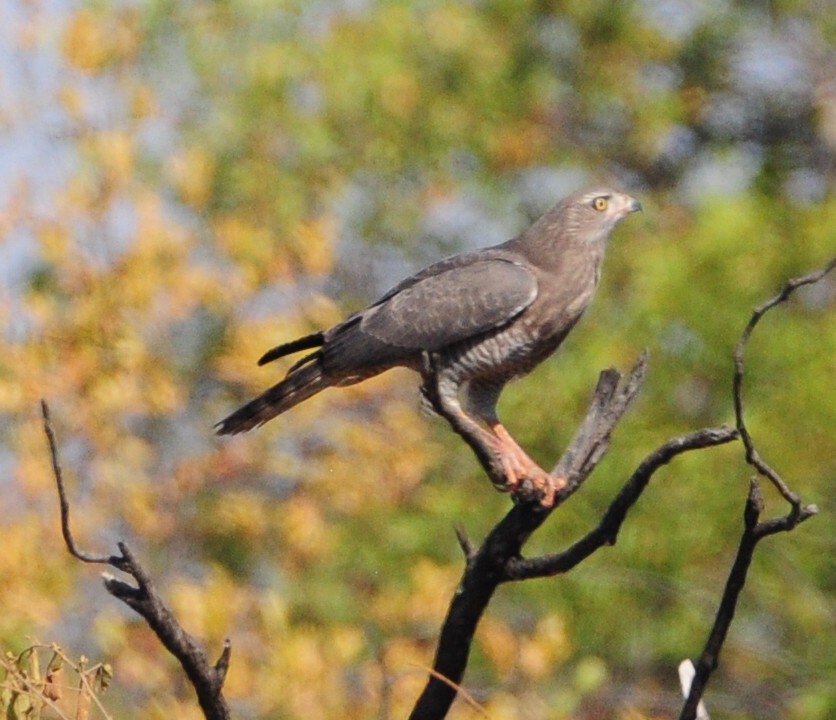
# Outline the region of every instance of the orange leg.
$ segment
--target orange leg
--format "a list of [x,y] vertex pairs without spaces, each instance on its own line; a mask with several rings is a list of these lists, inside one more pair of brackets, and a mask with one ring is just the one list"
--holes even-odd
[[[554,478],[531,459],[496,418],[492,408],[501,385],[494,387],[492,395],[482,396],[483,412],[475,414],[491,431],[486,431],[483,425],[461,407],[458,397],[459,384],[451,377],[428,373],[435,368],[430,366],[424,377],[423,394],[431,405],[442,414],[459,434],[466,439],[480,458],[486,453],[494,453],[499,461],[503,475],[502,487],[512,494],[522,494],[523,488],[533,486],[540,494],[540,502],[545,507],[553,506],[557,492],[566,485],[566,478]],[[491,406],[490,412],[484,412],[486,404]]]
[[497,450],[507,478],[510,492],[514,492],[524,480],[529,479],[536,489],[542,492],[542,506],[551,507],[554,502],[556,493],[566,485],[566,478],[554,478],[529,457],[500,422],[494,421],[489,426],[497,441]]

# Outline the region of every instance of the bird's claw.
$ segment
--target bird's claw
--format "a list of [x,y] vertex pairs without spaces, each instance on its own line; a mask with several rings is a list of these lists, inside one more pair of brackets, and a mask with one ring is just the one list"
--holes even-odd
[[518,482],[515,488],[511,490],[512,497],[516,500],[525,502],[536,501],[544,508],[553,508],[558,492],[567,485],[565,478],[554,477],[542,470],[542,474],[534,477],[529,476]]
[[504,482],[499,486],[511,494],[514,499],[522,502],[539,501],[544,508],[553,507],[557,492],[566,486],[566,478],[556,478],[539,466],[517,443],[500,422],[494,422],[491,426],[495,447],[503,474]]
[[567,485],[565,478],[555,477],[543,469],[524,453],[514,453],[512,454],[503,454],[500,459],[505,479],[504,487],[516,501],[528,501],[537,500],[543,507],[548,508],[553,507],[557,492]]

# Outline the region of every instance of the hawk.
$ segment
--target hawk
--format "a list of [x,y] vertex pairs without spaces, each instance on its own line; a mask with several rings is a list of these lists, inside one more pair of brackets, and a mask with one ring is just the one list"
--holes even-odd
[[503,489],[514,491],[526,479],[552,496],[556,490],[555,480],[532,460],[500,423],[495,409],[502,389],[510,380],[525,375],[555,351],[589,306],[598,284],[607,241],[613,229],[629,214],[641,210],[641,203],[628,195],[605,188],[595,188],[572,194],[550,209],[523,233],[502,244],[446,258],[402,281],[367,308],[354,313],[338,325],[272,348],[258,360],[259,366],[302,350],[314,350],[292,365],[285,378],[217,424],[218,435],[234,435],[261,425],[328,387],[352,385],[399,365],[422,373],[424,396],[433,395],[447,414],[499,459],[504,473]]

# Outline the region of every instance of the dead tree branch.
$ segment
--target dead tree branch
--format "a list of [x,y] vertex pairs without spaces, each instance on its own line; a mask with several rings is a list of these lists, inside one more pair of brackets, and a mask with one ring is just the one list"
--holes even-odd
[[744,364],[746,347],[756,325],[767,312],[778,305],[785,303],[798,288],[818,282],[836,267],[836,256],[825,267],[818,271],[788,281],[778,294],[755,309],[738,342],[734,354],[733,394],[736,423],[746,450],[746,461],[754,467],[761,476],[768,478],[793,509],[793,517],[797,517],[801,511],[800,499],[787,485],[777,472],[764,461],[757,450],[745,423],[744,414],[745,408],[742,389],[744,373]]
[[207,720],[228,720],[231,715],[222,691],[229,664],[231,649],[229,640],[225,640],[221,655],[214,665],[210,664],[205,653],[195,638],[185,631],[160,597],[147,573],[125,543],[118,543],[120,555],[95,555],[79,549],[72,534],[70,524],[70,510],[54,432],[47,403],[42,401],[43,428],[48,441],[53,471],[60,500],[62,532],[68,552],[74,557],[84,562],[108,565],[130,576],[137,585],[125,582],[108,573],[103,574],[105,590],[141,615],[169,652],[179,661],[196,692],[200,706]]
[[638,500],[654,473],[682,453],[727,443],[736,439],[738,435],[735,429],[726,427],[704,429],[670,440],[647,457],[633,473],[613,500],[597,526],[581,539],[562,552],[530,559],[518,557],[509,559],[506,567],[511,579],[518,580],[552,576],[567,572],[602,547],[615,545],[618,533],[629,511]]
[[739,596],[745,584],[749,567],[758,542],[772,534],[791,531],[799,524],[818,513],[816,505],[803,505],[799,495],[791,489],[786,481],[760,455],[746,426],[743,387],[745,351],[755,326],[769,310],[787,301],[798,288],[818,282],[836,267],[835,257],[824,268],[804,276],[789,280],[778,294],[755,309],[739,339],[734,352],[733,398],[737,428],[744,445],[746,462],[754,467],[759,475],[768,479],[790,506],[789,512],[784,516],[765,521],[759,521],[764,507],[762,492],[756,477],[751,479],[744,511],[744,526],[735,560],[730,570],[722,598],[705,646],[695,665],[695,675],[687,698],[680,715],[680,720],[693,720],[697,714],[697,708],[711,675],[718,666],[720,653],[735,613]]
[[436,720],[446,715],[456,695],[456,689],[463,677],[476,627],[496,589],[502,583],[564,572],[602,546],[614,543],[619,528],[628,510],[637,499],[655,471],[682,452],[732,441],[738,436],[736,430],[729,428],[709,429],[671,440],[646,459],[632,475],[612,504],[598,527],[562,554],[527,560],[521,556],[522,546],[552,512],[579,488],[604,456],[613,430],[639,391],[646,372],[647,359],[644,353],[623,383],[619,372],[612,369],[602,372],[585,419],[552,473],[568,479],[567,485],[557,493],[553,507],[545,508],[536,500],[515,505],[490,533],[480,548],[474,553],[470,542],[462,543],[466,550],[466,567],[443,624],[431,675],[410,716],[411,720]]

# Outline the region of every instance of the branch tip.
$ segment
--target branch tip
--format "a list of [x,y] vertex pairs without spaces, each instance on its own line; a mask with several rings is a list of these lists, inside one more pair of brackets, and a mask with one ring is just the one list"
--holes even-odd
[[476,552],[476,548],[468,536],[463,526],[457,523],[454,527],[454,531],[456,535],[458,543],[465,557],[466,561],[470,561]]
[[229,638],[225,638],[223,644],[222,651],[214,666],[214,669],[219,687],[223,685],[229,666],[231,654],[231,642]]
[[62,536],[67,550],[73,557],[85,563],[108,564],[110,559],[106,556],[90,554],[78,548],[70,527],[70,507],[66,492],[59,456],[56,437],[52,425],[51,416],[48,404],[45,399],[41,399],[40,403],[43,422],[43,429],[47,439],[52,469],[59,500]]

